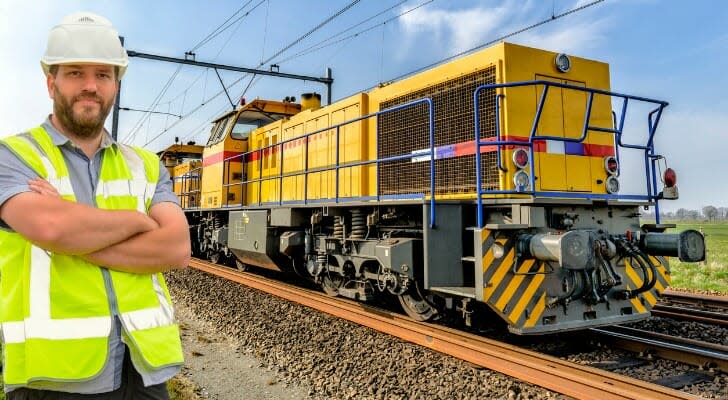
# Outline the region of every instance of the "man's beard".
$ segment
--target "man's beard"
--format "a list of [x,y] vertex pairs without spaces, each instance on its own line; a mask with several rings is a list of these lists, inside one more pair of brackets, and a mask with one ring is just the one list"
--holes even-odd
[[[87,93],[72,97],[70,100],[61,94],[56,86],[54,105],[54,116],[57,117],[62,126],[71,134],[82,139],[87,139],[95,137],[101,132],[104,123],[113,103],[111,102],[105,103],[101,97],[93,93]],[[82,112],[76,115],[73,110],[73,104],[78,101],[87,99],[97,101],[100,105],[99,113],[95,116]]]

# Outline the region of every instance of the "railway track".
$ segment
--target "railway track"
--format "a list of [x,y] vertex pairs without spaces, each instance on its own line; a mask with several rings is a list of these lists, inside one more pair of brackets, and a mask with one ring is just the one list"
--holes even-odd
[[686,320],[728,327],[728,296],[714,296],[686,293],[668,290],[662,296],[661,302],[656,305],[652,312],[654,316],[666,317],[681,320]]
[[611,327],[593,328],[588,331],[597,335],[603,340],[607,341],[611,346],[637,353],[646,358],[652,358],[657,357],[680,362],[699,367],[706,370],[715,370],[728,371],[728,346],[684,338],[622,326],[609,326]]
[[330,297],[318,292],[301,288],[251,274],[193,259],[189,266],[203,271],[265,292],[282,298],[376,330],[457,358],[572,397],[588,399],[693,399],[698,397],[658,385],[591,367],[580,365],[508,344],[433,324],[415,322],[404,316],[343,299]]

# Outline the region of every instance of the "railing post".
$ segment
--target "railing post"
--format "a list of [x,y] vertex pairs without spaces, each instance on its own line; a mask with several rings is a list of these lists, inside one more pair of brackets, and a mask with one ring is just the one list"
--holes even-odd
[[279,153],[280,155],[279,170],[280,168],[279,178],[280,182],[279,183],[279,205],[282,205],[283,177],[283,159],[284,161],[283,152],[283,145],[279,144],[280,149]]
[[339,154],[340,146],[339,142],[340,138],[340,127],[338,124],[336,127],[336,149],[335,172],[335,202],[339,204],[339,172],[340,152]]
[[429,116],[429,126],[430,148],[430,166],[431,188],[430,218],[431,218],[430,228],[433,229],[436,227],[435,198],[435,160],[435,144],[434,131],[435,127],[434,114],[434,103],[429,97],[427,100]]
[[[478,106],[479,102],[478,95],[481,89],[480,87],[474,91],[474,111],[475,149],[476,175],[477,219],[478,228],[482,228],[483,224],[482,206],[481,173],[481,155],[480,148],[481,150],[480,129],[480,117],[478,111]],[[496,99],[496,108],[497,106],[497,97]],[[500,149],[498,145],[496,149]]]
[[308,204],[308,197],[307,199],[308,191],[308,178],[309,174],[308,169],[308,164],[309,144],[309,140],[310,136],[305,136],[303,139],[305,144],[304,159],[304,183],[303,187],[304,195],[304,204]]
[[264,154],[263,149],[259,149],[258,151],[259,159],[259,171],[258,184],[259,188],[258,193],[258,206],[262,205],[262,187],[263,179],[262,175],[263,171],[263,158]]

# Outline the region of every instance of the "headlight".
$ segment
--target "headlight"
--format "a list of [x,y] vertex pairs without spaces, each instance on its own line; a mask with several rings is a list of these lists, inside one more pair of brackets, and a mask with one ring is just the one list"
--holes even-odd
[[524,191],[529,190],[530,184],[530,180],[529,175],[525,172],[521,170],[515,173],[513,180],[515,187],[517,191]]
[[562,53],[556,55],[555,61],[555,65],[559,72],[565,73],[569,71],[571,67],[571,63],[570,59],[566,54]]
[[618,180],[615,176],[612,175],[607,178],[606,183],[606,191],[610,194],[614,194],[619,192],[620,188],[620,184]]

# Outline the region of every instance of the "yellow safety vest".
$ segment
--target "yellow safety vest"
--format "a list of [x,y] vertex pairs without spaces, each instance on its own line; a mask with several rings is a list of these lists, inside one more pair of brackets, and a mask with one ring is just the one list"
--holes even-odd
[[[18,233],[0,231],[0,320],[3,344],[3,376],[6,385],[24,385],[34,381],[83,381],[94,377],[103,369],[108,357],[108,343],[113,321],[109,299],[101,267],[77,257],[52,253],[34,245]],[[109,270],[123,328],[121,337],[131,350],[132,359],[137,363],[142,362],[151,370],[184,363],[178,326],[174,323],[172,303],[162,274],[135,274]],[[103,209],[148,212],[159,175],[159,160],[154,154],[139,148],[119,144],[104,149],[98,185],[95,194],[97,207]],[[62,153],[42,126],[2,140],[14,153],[42,177],[52,184],[65,200],[76,200]]]

